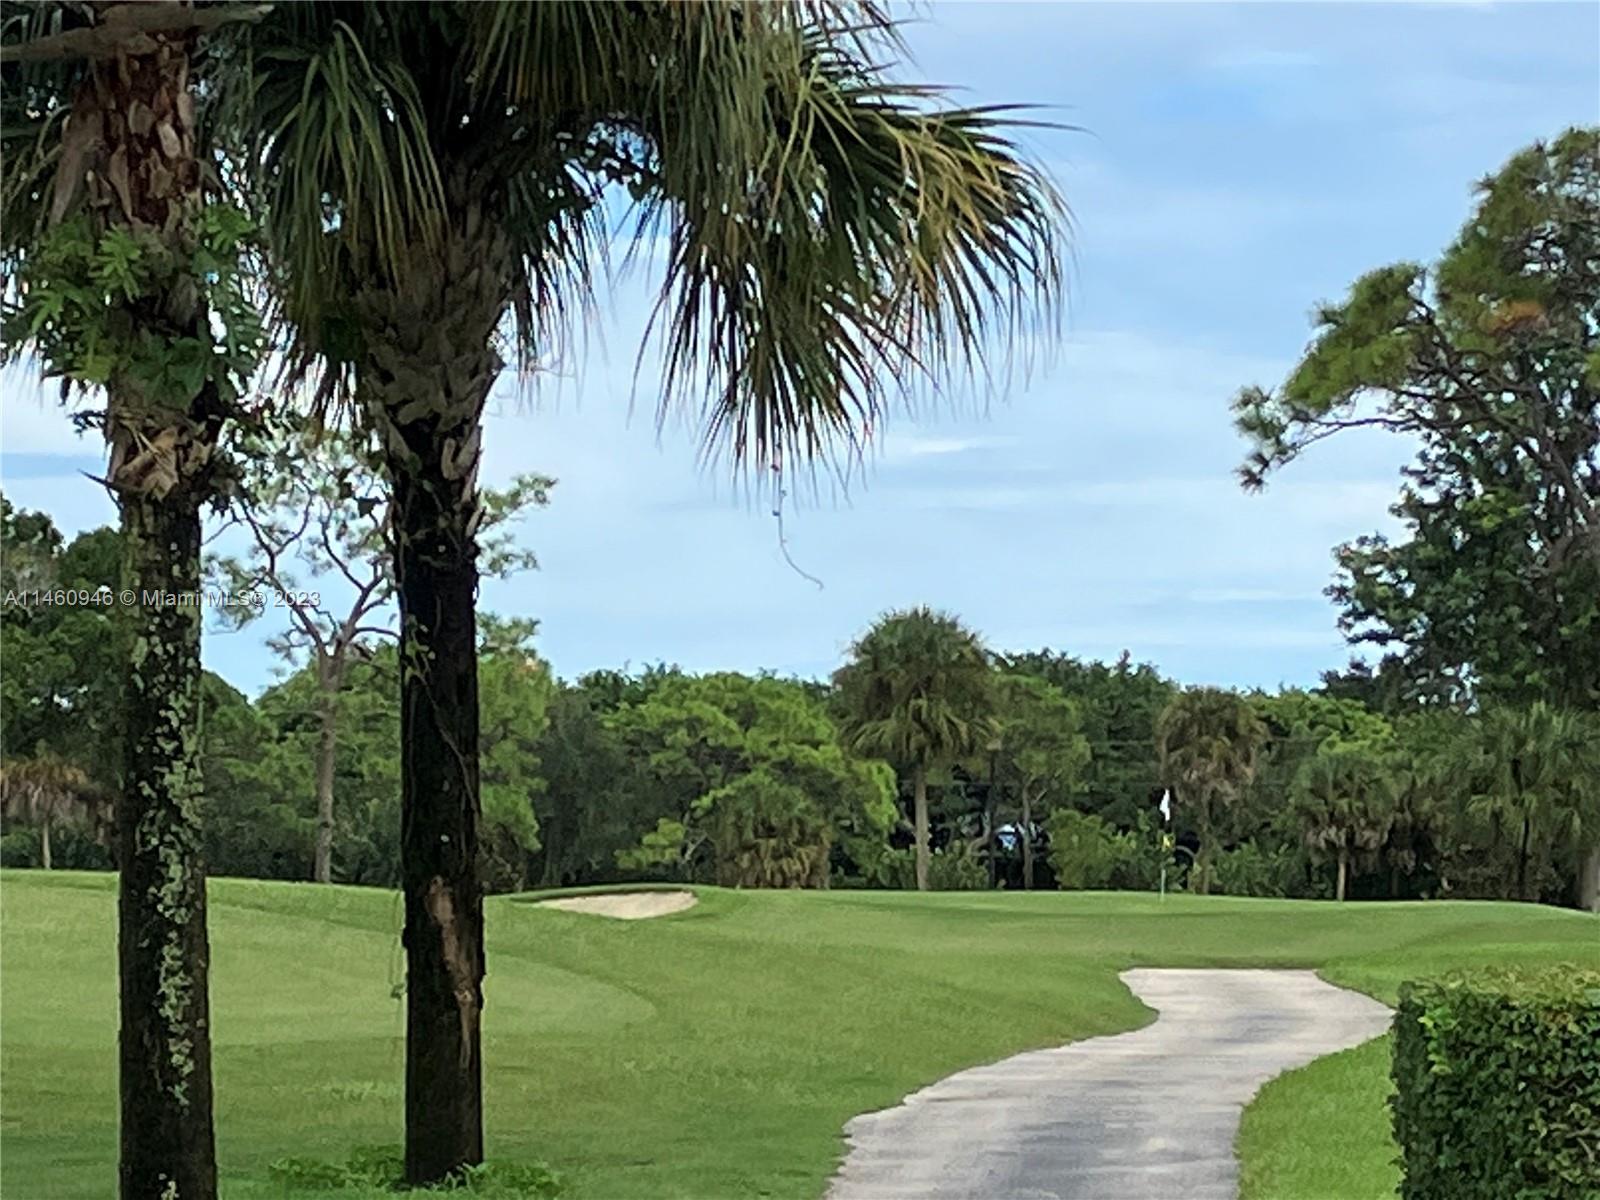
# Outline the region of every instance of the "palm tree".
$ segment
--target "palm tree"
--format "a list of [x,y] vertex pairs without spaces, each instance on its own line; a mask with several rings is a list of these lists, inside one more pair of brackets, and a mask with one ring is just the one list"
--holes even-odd
[[259,326],[237,278],[244,223],[205,200],[203,174],[210,157],[196,117],[201,34],[261,11],[236,5],[61,3],[11,6],[0,29],[0,123],[5,139],[0,194],[0,277],[6,278],[6,355],[33,353],[64,386],[104,396],[103,410],[88,417],[106,436],[110,461],[104,482],[118,503],[125,554],[123,584],[137,599],[119,614],[130,659],[124,690],[119,902],[121,1195],[203,1200],[216,1194],[211,1095],[205,883],[199,860],[199,748],[201,508],[217,496],[226,475],[218,440],[258,355]]
[[1470,791],[1465,807],[1469,816],[1487,822],[1498,836],[1509,833],[1516,840],[1515,898],[1537,900],[1538,886],[1530,885],[1529,867],[1535,856],[1546,857],[1551,847],[1562,842],[1576,847],[1585,834],[1592,836],[1596,826],[1591,772],[1594,760],[1592,722],[1539,701],[1527,707],[1496,706],[1487,709],[1473,725],[1463,766]]
[[1382,754],[1365,746],[1333,744],[1322,747],[1301,765],[1291,787],[1290,799],[1308,848],[1316,858],[1332,854],[1337,864],[1336,899],[1345,900],[1349,867],[1355,856],[1371,854],[1381,848],[1395,818],[1395,783]]
[[927,891],[931,856],[927,786],[929,773],[977,751],[993,734],[993,672],[980,638],[954,617],[923,607],[886,614],[852,646],[850,659],[833,677],[843,715],[840,729],[848,745],[862,755],[881,758],[911,773],[913,791],[915,874],[917,889]]
[[391,494],[402,645],[403,829],[407,959],[407,1179],[430,1182],[481,1158],[482,912],[475,866],[479,799],[474,623],[481,417],[508,343],[523,379],[561,354],[589,304],[591,280],[607,266],[609,195],[632,196],[631,247],[666,262],[652,329],[663,345],[662,402],[703,399],[707,444],[779,486],[794,470],[859,452],[891,398],[913,394],[912,379],[982,370],[1039,311],[1053,313],[1060,285],[1062,210],[1056,192],[1006,141],[1003,112],[945,107],[928,88],[894,86],[877,64],[894,43],[893,25],[876,3],[498,3],[468,4],[307,3],[276,6],[258,32],[265,43],[225,122],[239,137],[238,178],[258,198],[279,286],[276,314],[292,328],[291,361],[352,404],[382,445]]
[[1190,809],[1201,844],[1194,865],[1197,892],[1207,895],[1217,838],[1213,834],[1222,809],[1238,800],[1253,780],[1268,731],[1253,707],[1239,694],[1218,688],[1190,688],[1172,699],[1156,721],[1156,745],[1162,781],[1172,787],[1179,810]]
[[13,759],[0,765],[0,811],[7,819],[39,826],[41,863],[44,870],[52,870],[51,826],[70,823],[91,825],[97,836],[103,836],[110,823],[111,805],[109,794],[82,769],[51,753],[43,751],[31,758]]

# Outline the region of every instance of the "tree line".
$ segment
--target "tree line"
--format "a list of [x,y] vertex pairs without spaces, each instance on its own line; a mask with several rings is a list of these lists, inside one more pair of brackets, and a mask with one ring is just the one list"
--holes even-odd
[[[1490,897],[1595,907],[1600,903],[1600,718],[1548,705],[1392,706],[1360,671],[1328,672],[1321,687],[1268,693],[1180,686],[1149,664],[1094,662],[1051,651],[995,653],[955,617],[921,608],[881,617],[827,681],[725,672],[696,675],[665,665],[556,679],[536,652],[532,623],[484,616],[479,639],[482,823],[478,872],[491,892],[663,878],[740,887],[1155,888],[1165,867],[1170,887],[1235,895],[1320,898]],[[401,880],[397,645],[382,629],[358,640],[335,689],[313,644],[283,644],[287,674],[253,701],[211,672],[204,677],[200,748],[205,775],[204,856],[212,873],[397,887]],[[3,862],[8,865],[106,868],[115,732],[103,721],[108,612],[96,606],[8,606],[0,625],[6,672]],[[46,516],[0,504],[5,589],[31,584],[93,592],[114,582],[118,534],[107,527],[64,541]]]

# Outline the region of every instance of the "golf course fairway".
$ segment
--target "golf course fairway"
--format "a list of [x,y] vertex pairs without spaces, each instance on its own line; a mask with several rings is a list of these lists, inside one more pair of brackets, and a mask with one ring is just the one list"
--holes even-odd
[[[1574,912],[1493,902],[1347,903],[1102,893],[737,892],[698,887],[695,906],[652,920],[613,920],[497,896],[489,900],[485,1046],[489,1158],[548,1163],[574,1198],[820,1197],[844,1150],[844,1123],[956,1071],[1020,1052],[1138,1027],[1152,1018],[1116,976],[1127,967],[1301,967],[1392,1004],[1400,981],[1463,966],[1600,962],[1600,920]],[[218,1152],[227,1200],[364,1194],[288,1191],[268,1167],[288,1156],[343,1161],[357,1146],[400,1143],[402,1057],[398,894],[373,889],[217,879],[209,885]],[[40,1200],[105,1197],[114,1184],[116,1152],[115,877],[102,874],[8,871],[0,875],[0,1010],[3,1028],[0,1194]],[[1245,1197],[1386,1196],[1396,1181],[1385,1115],[1387,1053],[1380,1040],[1281,1076],[1247,1110],[1238,1141]]]

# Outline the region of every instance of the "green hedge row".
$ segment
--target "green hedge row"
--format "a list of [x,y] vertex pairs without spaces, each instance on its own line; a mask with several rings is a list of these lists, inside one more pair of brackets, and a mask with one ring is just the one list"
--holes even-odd
[[1403,985],[1394,1025],[1394,1127],[1401,1154],[1403,1200],[1600,1200],[1600,972],[1575,966],[1532,973],[1496,972],[1461,975]]

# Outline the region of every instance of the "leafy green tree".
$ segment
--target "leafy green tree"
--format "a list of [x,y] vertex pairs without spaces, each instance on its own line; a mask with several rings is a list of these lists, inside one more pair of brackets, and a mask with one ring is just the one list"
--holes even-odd
[[538,746],[543,787],[534,799],[541,845],[537,854],[538,883],[542,888],[605,880],[615,868],[617,853],[637,844],[642,833],[656,818],[635,816],[644,799],[632,784],[631,767],[619,737],[605,720],[605,700],[582,681],[557,684],[550,701],[548,720]]
[[1065,802],[1080,788],[1083,771],[1090,758],[1089,743],[1081,733],[1078,706],[1045,680],[1029,675],[1003,674],[997,679],[995,744],[1006,767],[1004,777],[1014,782],[1018,809],[1018,829],[1023,851],[1023,889],[1031,891],[1034,881],[1034,837],[1036,817],[1047,817],[1052,808]]
[[539,828],[534,799],[543,788],[539,751],[554,687],[548,668],[531,649],[535,623],[523,620],[499,620],[485,616],[482,629],[479,671],[482,751],[482,795],[486,881],[495,890],[522,890],[526,885],[528,855],[539,848]]
[[[235,432],[233,448],[244,465],[228,509],[249,536],[243,555],[218,557],[208,564],[211,576],[236,597],[250,597],[262,603],[235,603],[215,610],[225,628],[240,629],[269,611],[287,616],[287,626],[268,641],[273,651],[288,664],[304,660],[315,671],[318,738],[316,745],[317,827],[312,876],[318,883],[332,880],[339,700],[353,665],[372,652],[371,641],[395,636],[390,608],[395,592],[387,505],[371,446],[359,435],[329,431],[298,413],[267,415],[250,429]],[[483,574],[498,579],[537,565],[533,555],[515,544],[511,524],[533,507],[546,505],[552,480],[527,474],[516,478],[508,489],[483,491],[478,536]],[[488,821],[503,834],[505,813]]]
[[408,973],[407,1180],[429,1183],[481,1158],[481,898],[475,871],[479,798],[474,626],[478,471],[484,404],[502,368],[500,333],[509,325],[523,375],[560,354],[606,259],[606,194],[618,186],[635,198],[635,244],[662,243],[667,263],[654,325],[665,349],[663,397],[704,397],[708,442],[775,479],[842,448],[853,453],[917,367],[940,377],[981,365],[1060,288],[1061,205],[1050,183],[1016,155],[994,110],[941,108],[926,87],[894,85],[880,64],[894,44],[894,24],[876,4],[780,3],[277,5],[262,26],[267,46],[225,125],[241,133],[241,175],[260,202],[299,362],[321,361],[328,385],[348,385],[379,441],[392,494],[401,618]]
[[849,661],[833,675],[846,743],[858,754],[881,758],[910,775],[913,792],[913,831],[917,890],[928,890],[931,847],[927,788],[930,772],[948,766],[986,746],[995,731],[994,673],[980,638],[954,617],[922,607],[885,614],[852,646]]
[[6,756],[51,753],[87,770],[99,786],[114,790],[121,780],[117,746],[118,680],[121,671],[112,603],[119,578],[122,541],[114,528],[87,530],[66,543],[47,514],[16,509],[0,495],[0,636],[0,748]]
[[1156,747],[1161,777],[1176,791],[1176,812],[1191,819],[1200,844],[1194,866],[1195,890],[1204,895],[1210,890],[1210,865],[1219,847],[1217,826],[1225,811],[1245,794],[1255,775],[1266,738],[1266,728],[1248,699],[1230,691],[1202,686],[1178,693],[1163,711],[1156,726]]
[[204,874],[199,858],[201,634],[201,511],[225,490],[228,472],[218,435],[236,416],[262,350],[261,321],[242,280],[249,221],[202,182],[214,155],[196,111],[204,100],[202,34],[261,11],[241,5],[50,4],[13,5],[0,20],[0,125],[5,131],[0,179],[0,275],[4,275],[4,358],[32,353],[64,387],[103,399],[103,408],[79,416],[103,432],[110,452],[104,482],[118,506],[125,557],[121,580],[138,602],[119,608],[125,657],[120,712],[122,759],[119,820],[120,1188],[122,1196],[206,1200],[217,1191],[212,1112]]
[[1408,528],[1404,541],[1367,536],[1339,550],[1343,576],[1332,592],[1351,638],[1396,648],[1419,694],[1449,699],[1473,695],[1522,705],[1537,700],[1589,710],[1600,708],[1600,129],[1585,127],[1524,150],[1482,183],[1473,215],[1432,271],[1410,262],[1382,268],[1360,279],[1343,302],[1318,309],[1319,335],[1295,370],[1276,392],[1248,387],[1235,402],[1239,426],[1255,447],[1242,473],[1249,487],[1324,438],[1354,427],[1384,428],[1415,438],[1420,448],[1393,511]]
[[210,874],[275,879],[305,879],[315,835],[313,809],[306,803],[312,792],[311,761],[297,740],[280,737],[271,720],[242,693],[209,671],[202,683],[202,757],[205,776],[205,798],[201,821],[205,861]]
[[1368,745],[1335,744],[1321,748],[1301,765],[1294,780],[1290,801],[1308,847],[1318,858],[1332,858],[1337,864],[1336,900],[1345,900],[1350,864],[1359,857],[1373,855],[1382,847],[1394,818],[1395,802],[1394,782],[1382,752]]
[[1103,888],[1109,885],[1117,871],[1132,854],[1133,835],[1121,833],[1099,817],[1062,807],[1051,814],[1046,823],[1049,840],[1049,857],[1060,888],[1074,890]]
[[619,856],[620,864],[636,869],[669,866],[693,877],[700,873],[731,887],[820,887],[828,884],[830,855],[836,842],[861,854],[861,843],[883,845],[895,818],[892,775],[883,764],[858,760],[845,753],[837,729],[819,698],[798,682],[724,673],[700,677],[670,676],[640,702],[620,707],[608,720],[628,751],[641,763],[641,781],[652,788],[666,811],[635,847]]
[[1286,805],[1301,766],[1325,746],[1361,744],[1378,749],[1393,744],[1393,728],[1388,720],[1368,710],[1362,702],[1296,689],[1286,689],[1275,694],[1253,694],[1250,699],[1268,732],[1254,780],[1232,815],[1231,832],[1238,838],[1255,842],[1266,853],[1282,842],[1294,848],[1304,860],[1304,843],[1299,824]]
[[1083,775],[1082,806],[1125,830],[1134,827],[1141,812],[1149,812],[1160,789],[1153,752],[1157,718],[1179,689],[1149,664],[1134,664],[1126,651],[1113,664],[1081,660],[1047,650],[1001,656],[1001,666],[1004,671],[1038,676],[1057,688],[1079,706],[1082,732],[1089,744],[1090,756]]

